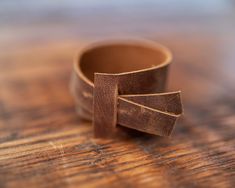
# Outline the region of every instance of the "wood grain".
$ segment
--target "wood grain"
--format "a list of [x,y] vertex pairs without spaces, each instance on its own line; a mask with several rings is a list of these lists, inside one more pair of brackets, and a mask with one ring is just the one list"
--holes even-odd
[[[101,1],[94,0],[87,2],[71,0],[58,3],[54,1],[6,1],[2,0],[0,4],[0,187],[159,187],[235,187],[235,86],[235,35],[235,4],[231,1],[169,1]],[[114,139],[93,139],[92,134],[92,128],[91,123],[80,120],[76,115],[73,101],[68,89],[73,57],[81,47],[97,39],[121,36],[131,36],[147,38],[160,42],[172,49],[175,59],[169,79],[169,91],[182,90],[185,114],[177,123],[176,127],[171,139],[163,138],[121,129],[118,137]]]

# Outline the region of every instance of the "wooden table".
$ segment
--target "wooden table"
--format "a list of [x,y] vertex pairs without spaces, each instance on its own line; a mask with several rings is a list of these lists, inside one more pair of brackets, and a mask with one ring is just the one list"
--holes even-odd
[[[209,0],[189,1],[156,1],[152,0],[144,1],[100,1],[96,0],[84,1],[52,1],[2,0],[0,4],[0,187],[120,187],[235,187],[235,49],[235,5],[232,0],[222,1]],[[78,52],[81,47],[98,39],[125,37],[130,36],[145,38],[157,41],[169,47],[174,53],[174,62],[169,79],[169,91],[182,90],[185,115],[178,121],[173,134],[170,139],[124,130],[118,138],[108,140],[96,139],[92,138],[92,127],[90,122],[81,121],[76,115],[73,101],[68,89],[68,85],[74,55]]]

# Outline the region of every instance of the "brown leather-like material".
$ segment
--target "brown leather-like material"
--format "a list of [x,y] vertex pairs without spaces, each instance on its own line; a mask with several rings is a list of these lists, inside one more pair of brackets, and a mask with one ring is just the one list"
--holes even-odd
[[107,75],[100,73],[95,73],[94,83],[93,110],[94,133],[96,137],[105,137],[109,135],[113,135],[113,132],[117,122],[117,108],[118,86],[118,80],[116,76],[112,75]]
[[82,51],[75,63],[71,81],[71,90],[75,100],[78,115],[82,118],[93,121],[94,133],[96,137],[108,137],[114,133],[117,125],[126,127],[148,133],[163,136],[169,136],[172,132],[176,120],[182,113],[182,107],[181,103],[180,92],[165,92],[168,69],[172,59],[171,54],[167,48],[153,42],[143,41],[110,41],[96,44]]

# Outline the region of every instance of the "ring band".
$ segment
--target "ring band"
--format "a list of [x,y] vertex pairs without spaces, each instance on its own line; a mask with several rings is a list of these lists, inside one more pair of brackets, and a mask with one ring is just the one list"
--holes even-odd
[[83,50],[74,64],[74,68],[71,81],[71,91],[74,98],[78,115],[81,117],[92,121],[94,126],[94,133],[95,137],[108,137],[115,133],[115,128],[117,124],[125,127],[156,135],[165,136],[169,136],[173,129],[176,120],[182,113],[182,107],[180,95],[180,91],[174,92],[165,92],[168,69],[172,59],[171,52],[163,46],[153,42],[145,41],[109,41],[95,44]]

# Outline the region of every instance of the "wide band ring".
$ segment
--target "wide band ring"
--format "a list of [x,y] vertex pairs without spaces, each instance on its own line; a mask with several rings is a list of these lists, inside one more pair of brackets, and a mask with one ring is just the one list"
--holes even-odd
[[129,40],[123,41],[110,41],[97,43],[86,48],[79,53],[79,57],[75,60],[71,83],[71,90],[74,97],[78,116],[92,121],[94,126],[94,133],[96,137],[108,137],[115,133],[115,128],[117,124],[126,127],[148,133],[163,136],[169,136],[173,129],[176,120],[182,112],[181,100],[179,91],[173,92],[165,92],[168,69],[172,59],[171,52],[165,47],[156,43],[143,40],[137,41]]

